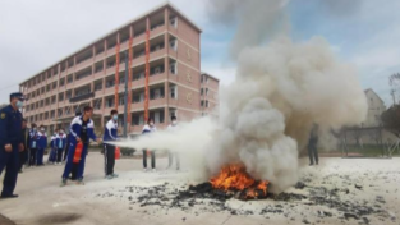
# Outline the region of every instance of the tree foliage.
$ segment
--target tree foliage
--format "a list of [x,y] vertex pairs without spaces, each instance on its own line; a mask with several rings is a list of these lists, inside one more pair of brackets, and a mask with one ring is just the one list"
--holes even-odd
[[381,116],[383,127],[394,134],[398,137],[400,137],[400,105],[396,105],[392,106],[382,113],[382,116]]

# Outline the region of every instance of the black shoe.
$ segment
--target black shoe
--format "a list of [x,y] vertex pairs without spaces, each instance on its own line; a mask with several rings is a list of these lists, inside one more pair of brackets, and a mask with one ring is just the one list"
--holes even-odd
[[8,195],[1,194],[0,197],[1,198],[18,198],[19,197],[18,194],[14,194]]

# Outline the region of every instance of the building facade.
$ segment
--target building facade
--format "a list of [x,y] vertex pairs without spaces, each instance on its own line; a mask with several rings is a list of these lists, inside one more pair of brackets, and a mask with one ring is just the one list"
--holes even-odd
[[[159,129],[165,128],[169,124],[171,115],[176,115],[179,120],[190,120],[201,115],[203,107],[201,105],[202,100],[201,92],[203,85],[201,81],[201,42],[200,38],[201,30],[197,26],[170,4],[165,4],[113,31],[23,82],[20,85],[20,89],[28,99],[24,104],[23,112],[29,123],[44,124],[52,134],[55,127],[64,127],[68,128],[75,112],[82,110],[83,106],[89,105],[94,108],[94,120],[97,132],[101,132],[111,110],[116,108],[120,114],[120,125],[123,126],[125,83],[128,87],[128,133],[140,133],[146,117],[152,118]],[[214,84],[209,87],[204,87],[217,92],[219,84]],[[128,79],[125,81],[125,68],[128,68]]]
[[201,77],[201,81],[200,96],[201,96],[200,103],[200,107],[202,116],[205,116],[211,114],[216,114],[218,109],[219,95],[219,85],[220,81],[216,78],[211,75],[206,73],[202,73]]
[[386,109],[386,107],[384,101],[378,96],[376,92],[375,92],[370,88],[365,90],[364,91],[368,106],[368,111],[366,119],[363,121],[362,126],[365,127],[380,127],[382,124],[381,116],[382,114]]

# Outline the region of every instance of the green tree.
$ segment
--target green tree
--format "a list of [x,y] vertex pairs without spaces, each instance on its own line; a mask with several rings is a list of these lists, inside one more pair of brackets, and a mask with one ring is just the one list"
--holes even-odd
[[382,118],[382,124],[385,129],[392,133],[396,135],[396,137],[400,137],[400,105],[394,105],[392,106],[382,113],[381,120]]

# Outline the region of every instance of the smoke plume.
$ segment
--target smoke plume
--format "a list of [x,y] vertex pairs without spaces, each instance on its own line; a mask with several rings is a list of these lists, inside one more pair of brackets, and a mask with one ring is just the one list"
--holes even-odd
[[[220,97],[219,118],[205,117],[185,124],[181,123],[177,130],[160,132],[134,141],[118,143],[119,145],[139,148],[168,149],[181,153],[181,161],[186,163],[196,177],[205,181],[218,172],[222,165],[237,163],[243,163],[250,174],[256,178],[270,180],[274,193],[284,190],[297,182],[298,158],[299,149],[303,149],[307,142],[310,129],[313,123],[318,123],[322,128],[339,127],[344,124],[361,122],[365,117],[367,105],[355,68],[337,59],[334,55],[328,42],[319,36],[303,43],[295,43],[282,33],[276,36],[269,35],[282,30],[282,18],[286,18],[285,7],[288,1],[272,0],[259,0],[245,1],[221,0],[211,2],[214,15],[218,14],[218,22],[237,20],[237,33],[232,45],[236,47],[233,53],[237,55],[237,72],[235,82],[221,91]],[[262,44],[266,39],[273,37],[266,46]],[[275,31],[268,30],[275,27]]]

